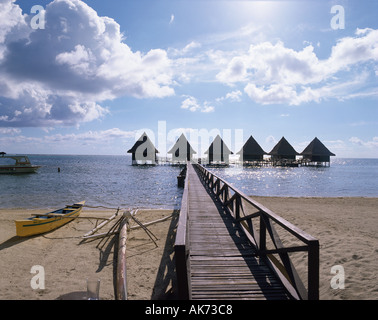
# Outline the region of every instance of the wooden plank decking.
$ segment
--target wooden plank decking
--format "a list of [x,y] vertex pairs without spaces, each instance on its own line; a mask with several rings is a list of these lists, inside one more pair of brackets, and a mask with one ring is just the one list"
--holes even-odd
[[188,223],[189,265],[188,269],[189,283],[189,298],[194,300],[199,299],[289,299],[287,291],[275,275],[262,260],[256,256],[256,252],[239,226],[210,191],[204,186],[192,164],[188,164],[187,172],[188,186]]

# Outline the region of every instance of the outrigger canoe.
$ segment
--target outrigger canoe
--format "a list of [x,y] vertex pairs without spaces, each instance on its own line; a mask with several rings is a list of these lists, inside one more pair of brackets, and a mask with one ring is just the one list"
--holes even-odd
[[74,204],[73,205],[69,205],[64,208],[53,211],[45,214],[36,214],[29,218],[15,221],[16,227],[16,232],[17,236],[23,237],[28,236],[35,235],[48,232],[53,230],[73,220],[74,218],[79,216],[86,201],[82,201]]

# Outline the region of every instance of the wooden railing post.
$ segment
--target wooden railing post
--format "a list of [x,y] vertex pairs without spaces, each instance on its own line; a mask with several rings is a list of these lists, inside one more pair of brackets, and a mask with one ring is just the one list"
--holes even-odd
[[308,251],[308,299],[311,300],[319,300],[319,241],[317,240],[313,240],[308,243],[309,250]]
[[223,204],[226,204],[227,200],[228,202],[229,196],[229,192],[228,185],[226,184],[224,184],[223,189]]
[[263,213],[260,214],[259,238],[259,248],[257,248],[261,251],[265,251],[266,249],[266,226],[264,220]]
[[241,201],[241,197],[239,196],[238,195],[235,199],[235,219],[239,219],[240,217],[240,213]]

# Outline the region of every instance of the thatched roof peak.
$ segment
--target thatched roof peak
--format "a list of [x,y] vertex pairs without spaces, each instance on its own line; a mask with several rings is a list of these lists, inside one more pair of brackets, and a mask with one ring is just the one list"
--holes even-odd
[[323,156],[335,156],[335,154],[329,151],[329,150],[316,136],[303,151],[300,155],[304,155],[304,156],[308,155]]
[[159,153],[159,152],[155,147],[152,142],[149,138],[145,132],[141,135],[141,136],[135,143],[133,147],[126,152],[129,153],[135,153],[137,149],[141,144],[146,143],[148,147],[151,147],[155,149],[155,153]]
[[170,150],[166,153],[170,154],[176,152],[177,148],[183,147],[187,148],[189,154],[196,154],[196,151],[192,148],[185,135],[182,133]]
[[283,136],[280,141],[276,144],[269,154],[269,155],[280,156],[280,155],[285,156],[290,156],[299,155],[299,154],[290,144]]
[[206,154],[215,154],[214,150],[214,146],[216,147],[215,150],[215,151],[219,152],[220,155],[221,151],[223,154],[233,154],[233,153],[227,146],[224,142],[219,135],[217,135],[209,147],[207,151],[203,152]]
[[261,147],[258,143],[253,137],[252,134],[238,153],[237,151],[237,154],[242,154],[247,155],[245,154],[252,155],[263,155],[267,154]]

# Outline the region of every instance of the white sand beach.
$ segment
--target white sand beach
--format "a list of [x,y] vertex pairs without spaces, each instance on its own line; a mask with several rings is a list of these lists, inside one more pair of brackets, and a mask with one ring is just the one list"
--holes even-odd
[[[100,299],[114,299],[115,247],[115,238],[110,238],[106,243],[96,240],[82,242],[81,237],[94,227],[95,220],[78,219],[50,233],[27,238],[16,237],[14,220],[27,217],[36,212],[43,213],[47,210],[0,209],[0,299],[47,299],[86,299],[86,278],[95,277],[101,280],[100,291]],[[254,199],[306,232],[319,239],[320,245],[320,299],[328,300],[341,299],[378,299],[378,284],[377,280],[378,260],[378,237],[376,233],[378,225],[377,215],[378,198],[305,198],[253,197]],[[177,299],[173,248],[177,218],[177,214],[167,220],[147,227],[158,238],[156,245],[142,229],[131,230],[128,234],[127,247],[127,275],[128,299],[133,300],[168,299]],[[173,210],[143,210],[136,215],[143,223],[172,215]],[[43,266],[45,274],[45,289],[32,289],[31,284],[32,277],[31,268],[36,265]],[[332,289],[331,280],[334,275],[330,270],[335,265],[342,266],[345,272],[345,289]],[[81,216],[93,216],[110,217],[115,211],[100,211],[84,208]],[[306,270],[306,265],[299,263],[296,267],[300,273]]]

